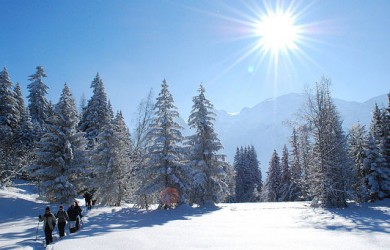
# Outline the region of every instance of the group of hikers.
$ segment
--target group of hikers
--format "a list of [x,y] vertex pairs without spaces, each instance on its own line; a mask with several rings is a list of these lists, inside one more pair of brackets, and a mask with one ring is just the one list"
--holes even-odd
[[[59,235],[61,238],[65,236],[65,227],[68,222],[69,228],[69,232],[74,233],[80,229],[80,222],[83,216],[82,214],[82,210],[77,201],[74,201],[65,212],[64,206],[59,206],[59,210],[55,215],[50,211],[50,207],[46,207],[44,215],[39,215],[39,221],[42,222],[43,220],[43,227],[45,234],[46,246],[53,242],[52,233],[57,224]],[[84,196],[87,209],[92,209],[92,196],[87,192]]]

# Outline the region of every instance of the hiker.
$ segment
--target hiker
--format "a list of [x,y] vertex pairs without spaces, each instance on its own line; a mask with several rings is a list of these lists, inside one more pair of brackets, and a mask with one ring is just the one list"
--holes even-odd
[[80,221],[82,217],[82,213],[81,215],[82,210],[80,206],[79,206],[77,201],[75,201],[74,204],[75,204],[74,209],[75,209],[77,213],[76,222],[76,230],[77,232],[80,228]]
[[67,212],[69,220],[69,229],[70,233],[72,233],[76,232],[76,221],[78,216],[78,212],[76,211],[74,203],[72,203],[68,209]]
[[92,207],[92,195],[88,192],[87,192],[84,194],[85,204],[88,210],[89,208],[89,211]]
[[48,207],[46,207],[44,215],[39,215],[39,221],[44,221],[43,226],[45,234],[46,245],[48,245],[53,242],[52,232],[55,227],[56,223],[56,217],[50,212],[50,208]]
[[58,220],[58,228],[59,234],[61,238],[64,236],[65,236],[65,227],[66,223],[69,219],[68,215],[66,211],[64,211],[64,207],[62,205],[59,207],[59,211],[57,212],[56,217]]

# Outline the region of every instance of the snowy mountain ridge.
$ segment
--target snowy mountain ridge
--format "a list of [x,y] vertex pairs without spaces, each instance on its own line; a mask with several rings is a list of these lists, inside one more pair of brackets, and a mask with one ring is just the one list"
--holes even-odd
[[[284,144],[288,145],[292,130],[291,124],[298,120],[298,114],[306,102],[306,94],[291,93],[277,97],[267,99],[250,108],[244,108],[238,114],[232,115],[223,110],[216,110],[216,115],[215,128],[224,147],[223,153],[226,154],[229,161],[233,162],[234,155],[237,147],[249,145],[253,145],[256,149],[263,175],[264,176],[267,169],[270,158],[274,149],[281,153],[281,150]],[[350,129],[353,124],[360,123],[368,127],[371,120],[371,114],[374,108],[376,102],[380,108],[387,106],[388,98],[386,93],[361,103],[354,101],[347,101],[340,99],[334,99],[337,108],[343,120],[343,127],[346,133]]]

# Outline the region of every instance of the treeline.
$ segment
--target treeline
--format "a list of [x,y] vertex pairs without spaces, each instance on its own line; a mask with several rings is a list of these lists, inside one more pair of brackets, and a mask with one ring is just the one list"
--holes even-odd
[[311,200],[314,206],[333,207],[344,207],[348,199],[359,202],[374,201],[390,197],[390,93],[388,107],[381,109],[376,105],[373,111],[371,124],[368,130],[363,125],[355,124],[346,135],[342,128],[342,121],[329,92],[330,80],[323,77],[320,82],[316,84],[314,92],[308,96],[307,103],[301,113],[300,124],[294,126],[290,140],[290,154],[286,146],[284,146],[281,159],[275,150],[269,163],[268,173],[263,190],[263,201],[288,201]]
[[174,188],[181,194],[179,203],[200,204],[223,202],[233,191],[233,170],[219,151],[223,148],[214,130],[213,124],[214,120],[213,105],[205,96],[205,89],[201,84],[197,95],[193,97],[193,104],[188,123],[195,133],[185,138],[181,133],[182,128],[177,122],[179,115],[166,81],[162,81],[161,90],[155,102],[150,92],[147,98],[139,104],[137,118],[137,126],[132,137],[120,111],[114,113],[107,97],[102,80],[98,73],[91,83],[93,93],[91,97],[82,107],[81,113],[77,111],[76,104],[69,87],[65,84],[58,102],[54,104],[46,99],[48,87],[44,82],[46,75],[42,66],[38,66],[35,73],[29,77],[28,92],[28,106],[25,106],[19,84],[13,85],[5,67],[0,73],[0,131],[1,135],[0,160],[0,186],[8,185],[13,178],[22,176],[36,182],[41,196],[49,202],[68,203],[74,198],[87,191],[93,193],[101,205],[119,205],[126,201],[144,207],[151,203],[158,203],[160,192],[167,188]]

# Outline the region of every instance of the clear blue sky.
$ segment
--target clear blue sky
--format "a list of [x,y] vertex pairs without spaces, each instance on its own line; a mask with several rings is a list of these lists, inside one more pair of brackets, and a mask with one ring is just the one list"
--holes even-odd
[[[167,79],[176,104],[182,116],[187,119],[192,103],[192,97],[197,94],[198,85],[203,81],[207,96],[216,108],[232,112],[240,111],[244,107],[250,107],[265,99],[292,92],[304,92],[304,85],[311,85],[323,75],[330,77],[333,81],[332,96],[349,100],[364,101],[370,98],[390,91],[390,0],[361,1],[355,0],[293,1],[293,9],[297,16],[294,23],[305,27],[301,43],[296,42],[300,52],[281,53],[276,65],[271,56],[259,50],[243,56],[260,39],[253,36],[251,25],[264,13],[266,4],[262,1],[216,0],[157,1],[139,0],[92,1],[2,0],[0,19],[0,66],[6,66],[13,82],[20,82],[24,95],[27,95],[28,76],[34,73],[36,65],[43,65],[48,76],[45,82],[50,87],[48,99],[57,102],[64,83],[68,83],[78,103],[83,92],[88,99],[91,95],[90,84],[97,72],[102,76],[109,97],[115,110],[122,109],[129,126],[136,106],[152,87],[158,95],[162,79]],[[287,8],[292,1],[279,1],[279,6]],[[268,7],[273,6],[274,1],[269,1]]]

